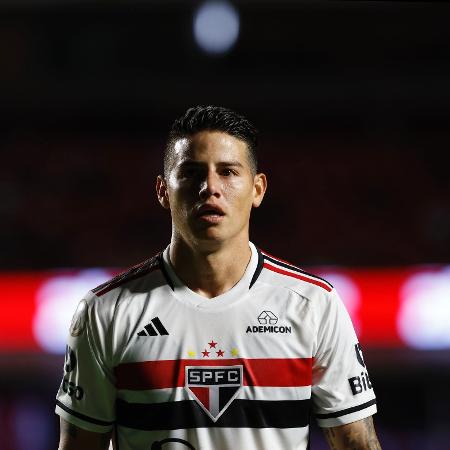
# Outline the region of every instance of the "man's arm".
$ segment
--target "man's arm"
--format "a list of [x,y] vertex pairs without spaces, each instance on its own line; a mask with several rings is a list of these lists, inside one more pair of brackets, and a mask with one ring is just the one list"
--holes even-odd
[[371,416],[364,419],[351,423],[335,427],[323,428],[323,431],[327,440],[331,450],[382,450],[375,431],[372,417]]
[[111,432],[105,433],[97,433],[88,431],[80,428],[60,418],[60,437],[59,450],[107,450],[111,439]]

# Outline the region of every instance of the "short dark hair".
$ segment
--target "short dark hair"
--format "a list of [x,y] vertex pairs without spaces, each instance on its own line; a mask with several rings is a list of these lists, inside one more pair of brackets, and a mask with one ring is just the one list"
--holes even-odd
[[219,131],[224,132],[245,142],[248,149],[248,155],[251,169],[253,173],[257,173],[257,159],[256,155],[257,137],[258,131],[248,119],[234,111],[225,107],[208,105],[210,106],[197,106],[189,108],[183,115],[175,120],[170,130],[164,153],[164,174],[167,175],[171,162],[175,142],[180,139],[188,137],[202,131]]

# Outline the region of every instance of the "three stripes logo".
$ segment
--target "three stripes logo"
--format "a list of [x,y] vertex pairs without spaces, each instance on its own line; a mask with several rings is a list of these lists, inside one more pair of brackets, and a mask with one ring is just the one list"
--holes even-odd
[[148,336],[169,335],[169,333],[163,325],[159,318],[155,317],[155,318],[151,319],[151,323],[150,323],[144,327],[145,328],[136,334],[139,336]]

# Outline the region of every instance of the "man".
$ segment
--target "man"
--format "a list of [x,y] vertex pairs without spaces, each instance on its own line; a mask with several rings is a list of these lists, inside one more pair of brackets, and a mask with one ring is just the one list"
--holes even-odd
[[58,393],[56,411],[61,417],[60,450],[106,450],[111,437],[120,450],[194,449],[199,450],[275,450],[304,449],[308,448],[310,412],[314,413],[332,449],[380,449],[371,418],[376,411],[375,399],[360,348],[348,315],[336,292],[329,283],[259,249],[249,242],[249,222],[251,210],[262,203],[267,184],[265,174],[258,173],[255,154],[256,130],[245,118],[228,109],[208,106],[191,108],[175,122],[170,133],[164,159],[164,175],[157,178],[156,189],[159,203],[172,214],[172,233],[170,245],[163,252],[91,291],[81,302],[73,319],[66,354],[64,378]]

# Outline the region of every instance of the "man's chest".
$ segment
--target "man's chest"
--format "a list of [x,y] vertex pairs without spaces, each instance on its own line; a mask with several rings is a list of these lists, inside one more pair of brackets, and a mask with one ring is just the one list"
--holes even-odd
[[289,291],[261,289],[231,307],[211,308],[194,307],[182,302],[170,295],[161,295],[149,298],[135,299],[117,313],[113,337],[113,346],[117,365],[130,362],[149,361],[189,360],[194,361],[222,361],[243,358],[264,359],[297,358],[311,358],[315,335],[308,301]]
[[[142,312],[135,318],[137,324],[128,326],[128,334],[120,336],[123,340],[123,350],[120,361],[115,367],[116,385],[118,389],[119,409],[124,402],[136,402],[145,405],[152,417],[158,416],[158,408],[176,409],[171,416],[182,418],[182,422],[174,424],[177,428],[190,428],[192,419],[204,426],[257,427],[266,426],[267,417],[273,417],[273,427],[279,427],[276,417],[284,417],[288,427],[306,426],[307,421],[312,378],[311,327],[305,324],[305,312],[298,298],[282,297],[276,292],[266,292],[262,290],[258,296],[250,297],[231,308],[225,308],[219,311],[196,309],[170,298],[165,301],[144,301]],[[242,422],[242,410],[251,410],[255,423]],[[124,324],[132,319],[124,317],[120,318]],[[191,412],[181,411],[176,408],[186,408]],[[294,408],[295,414],[290,413],[288,408]],[[125,413],[122,420],[128,420]]]

